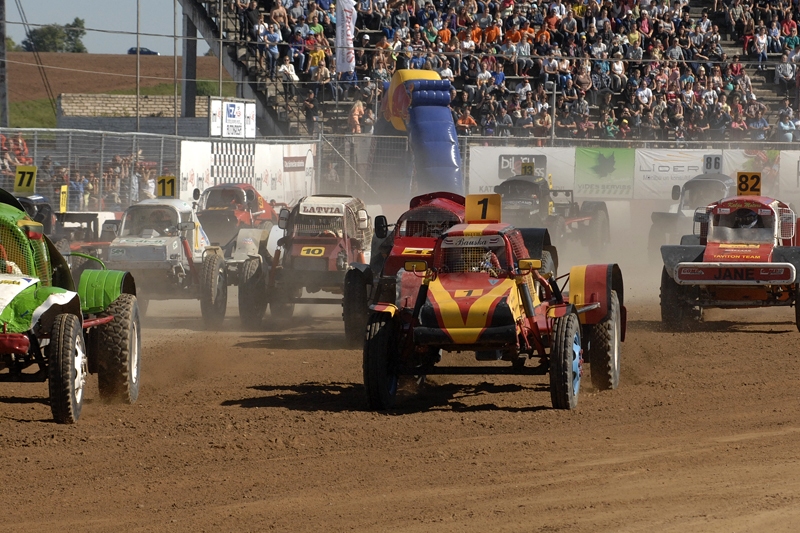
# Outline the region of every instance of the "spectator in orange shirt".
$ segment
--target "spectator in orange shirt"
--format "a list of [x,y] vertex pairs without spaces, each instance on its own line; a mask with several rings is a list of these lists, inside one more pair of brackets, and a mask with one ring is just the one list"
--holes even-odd
[[483,32],[479,25],[478,21],[474,20],[471,27],[470,32],[472,39],[476,44],[476,46],[480,46],[482,42]]
[[466,107],[463,113],[459,118],[457,122],[457,129],[459,134],[470,135],[477,127],[477,123],[471,115],[470,108]]
[[10,140],[10,147],[19,162],[24,165],[29,165],[33,163],[32,158],[28,157],[29,153],[26,141],[23,137],[21,132],[17,132],[16,137]]
[[501,35],[500,26],[501,22],[500,19],[496,20],[483,31],[483,42],[487,44],[499,43]]
[[551,36],[550,32],[545,28],[547,27],[543,25],[537,33],[536,31],[536,41],[539,41],[540,36],[544,36],[544,39],[546,43],[550,44],[551,42]]
[[535,38],[536,32],[531,26],[530,21],[526,20],[522,24],[520,29],[520,33],[521,33],[523,37],[530,36],[532,42]]
[[451,31],[447,26],[443,26],[441,30],[439,30],[438,35],[438,42],[443,43],[449,43],[451,40],[453,35]]
[[547,28],[548,30],[555,31],[558,27],[560,20],[556,12],[556,9],[551,9],[549,13],[545,18],[543,28]]
[[521,41],[522,35],[519,30],[519,26],[515,24],[512,28],[506,32],[504,41],[506,48],[510,44],[516,45]]

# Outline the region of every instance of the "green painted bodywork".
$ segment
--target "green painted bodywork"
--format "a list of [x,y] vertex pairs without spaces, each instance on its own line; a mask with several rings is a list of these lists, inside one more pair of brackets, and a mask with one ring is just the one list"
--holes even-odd
[[68,293],[70,291],[56,287],[50,287],[42,286],[38,281],[22,291],[14,297],[10,304],[5,307],[0,315],[0,323],[4,324],[7,332],[12,333],[24,333],[31,330],[33,326],[32,320],[34,311],[47,300],[48,297],[54,294]]
[[131,275],[127,272],[112,270],[86,270],[82,273],[79,283],[78,292],[80,299],[83,314],[92,314],[102,312],[123,293],[135,294],[135,289],[132,289],[133,281]]

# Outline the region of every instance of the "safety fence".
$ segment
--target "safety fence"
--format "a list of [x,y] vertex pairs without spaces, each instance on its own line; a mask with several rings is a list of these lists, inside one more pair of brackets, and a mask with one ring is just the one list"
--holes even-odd
[[[194,190],[224,183],[250,183],[269,201],[290,204],[305,195],[319,192],[351,194],[371,203],[404,201],[393,197],[399,189],[410,194],[425,192],[425,184],[416,182],[413,150],[407,137],[370,135],[322,135],[315,138],[275,138],[246,141],[71,130],[0,129],[0,187],[14,191],[17,168],[32,165],[37,168],[36,191],[57,205],[62,186],[68,186],[68,210],[111,211],[124,210],[128,205],[157,195],[157,176],[174,175],[178,180],[177,197],[190,201]],[[458,140],[465,193],[489,193],[503,180],[523,172],[523,163],[530,163],[536,176],[550,177],[555,187],[575,190],[577,197],[628,200],[669,200],[672,187],[706,171],[736,176],[737,171],[762,172],[765,194],[800,195],[800,146],[793,143],[721,143],[712,141],[688,142],[680,147],[640,141],[594,142],[589,146],[573,142],[563,146],[539,146],[535,138],[461,136]],[[454,155],[442,153],[443,162]]]

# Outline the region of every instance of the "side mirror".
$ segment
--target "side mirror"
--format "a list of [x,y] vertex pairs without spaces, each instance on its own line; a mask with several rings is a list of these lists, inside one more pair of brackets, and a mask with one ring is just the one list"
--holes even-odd
[[356,214],[357,215],[358,229],[361,230],[365,230],[369,229],[370,225],[370,220],[367,211],[363,209],[359,209]]
[[680,199],[681,187],[678,185],[673,185],[671,193],[671,197],[673,201],[676,201]]
[[427,272],[427,265],[426,261],[406,261],[404,264],[404,269],[408,272]]
[[388,233],[388,223],[386,217],[383,215],[378,215],[375,219],[375,234],[377,238],[383,239],[387,237]]
[[519,269],[526,271],[539,270],[542,266],[541,260],[537,259],[521,259],[519,262]]
[[193,200],[195,200],[196,201],[200,199],[200,192],[199,188],[195,188],[193,191],[193,196],[192,194]]
[[252,203],[255,199],[255,194],[253,190],[247,189],[245,192],[245,197],[246,201],[248,204]]
[[695,211],[693,219],[693,234],[701,237],[705,237],[708,235],[710,219],[711,219],[710,213],[707,212],[705,207],[701,207]]
[[177,227],[178,231],[182,232],[193,231],[195,228],[195,223],[193,222],[182,222],[177,225]]
[[780,224],[780,239],[792,239],[795,235],[796,225],[797,223],[796,214],[790,209],[781,208],[779,216]]
[[280,211],[278,224],[279,228],[284,230],[287,229],[290,212],[288,209],[284,208]]
[[112,234],[116,236],[118,231],[119,224],[116,222],[105,222],[102,226],[102,232],[104,233],[108,233]]

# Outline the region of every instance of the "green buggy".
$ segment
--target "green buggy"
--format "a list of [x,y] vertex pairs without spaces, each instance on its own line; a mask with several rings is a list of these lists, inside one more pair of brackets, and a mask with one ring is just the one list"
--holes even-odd
[[84,270],[76,287],[65,259],[43,232],[42,224],[30,219],[16,198],[0,188],[0,382],[49,382],[49,397],[53,418],[60,423],[75,423],[80,417],[89,374],[97,373],[101,399],[130,403],[136,402],[139,392],[141,336],[139,313],[134,278],[127,272],[107,270],[98,259],[82,256],[99,262],[102,269]]

